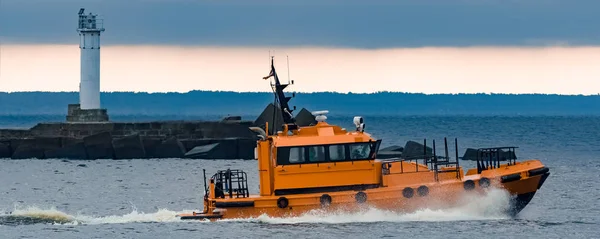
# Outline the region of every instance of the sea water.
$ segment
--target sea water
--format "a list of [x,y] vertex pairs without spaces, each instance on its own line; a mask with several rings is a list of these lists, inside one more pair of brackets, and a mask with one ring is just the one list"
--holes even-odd
[[[454,157],[454,137],[458,138],[460,157],[468,147],[518,146],[517,155],[519,159],[539,159],[550,168],[551,175],[526,208],[516,218],[503,214],[510,197],[505,191],[492,189],[486,195],[465,197],[457,207],[444,209],[424,208],[412,213],[397,213],[371,208],[355,213],[313,211],[294,218],[276,218],[265,215],[247,219],[233,219],[217,222],[195,221],[180,221],[175,215],[201,209],[203,192],[202,168],[210,175],[219,169],[236,168],[249,172],[250,192],[258,193],[256,161],[246,160],[137,159],[133,160],[70,160],[52,159],[0,160],[0,238],[256,238],[262,237],[285,238],[380,238],[384,237],[399,238],[421,237],[426,238],[512,238],[522,236],[541,238],[599,238],[600,212],[600,117],[568,116],[405,116],[373,117],[365,116],[368,132],[383,140],[383,147],[391,145],[404,145],[407,140],[421,141],[427,137],[428,146],[434,138],[439,147],[448,136],[450,153]],[[3,117],[0,127],[31,127],[41,116],[22,116],[18,117]],[[328,121],[352,130],[352,116],[330,116]],[[474,162],[461,161],[461,166],[473,168]]]

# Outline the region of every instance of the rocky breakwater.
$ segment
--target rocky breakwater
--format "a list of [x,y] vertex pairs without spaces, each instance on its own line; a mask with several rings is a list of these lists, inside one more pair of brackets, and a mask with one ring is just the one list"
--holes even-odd
[[22,159],[29,158],[45,159],[54,158],[79,159],[136,159],[159,158],[185,158],[187,153],[197,147],[210,146],[201,154],[187,155],[192,158],[215,159],[254,159],[254,149],[256,145],[256,134],[249,129],[255,123],[251,121],[242,121],[240,117],[229,117],[219,121],[170,121],[148,122],[64,123],[40,123],[29,129],[0,129],[0,158]]
[[[255,159],[255,152],[257,136],[249,127],[259,127],[265,129],[267,124],[271,133],[281,129],[282,120],[281,109],[273,104],[269,104],[255,121],[244,121],[238,116],[231,116],[218,121],[167,121],[145,122],[112,122],[90,123],[74,122],[40,123],[29,129],[0,129],[0,158],[24,159],[28,158],[47,159],[59,158],[70,159],[133,159],[166,158],[221,159]],[[296,123],[300,126],[306,126],[316,123],[314,116],[307,110],[302,108],[295,117]]]

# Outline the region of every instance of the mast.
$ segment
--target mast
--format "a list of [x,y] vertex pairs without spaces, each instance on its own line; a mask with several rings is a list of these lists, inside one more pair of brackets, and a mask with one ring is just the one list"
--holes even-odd
[[262,78],[266,80],[271,77],[274,77],[274,84],[271,84],[273,90],[276,97],[276,101],[275,104],[280,106],[282,113],[284,124],[294,124],[295,120],[292,115],[293,109],[290,108],[288,102],[292,97],[285,96],[283,90],[290,84],[281,84],[280,82],[274,66],[274,61],[272,56],[271,59],[271,71],[269,75]]

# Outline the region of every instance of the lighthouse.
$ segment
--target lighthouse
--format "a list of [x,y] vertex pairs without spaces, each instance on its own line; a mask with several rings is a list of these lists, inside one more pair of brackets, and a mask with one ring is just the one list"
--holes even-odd
[[68,110],[67,121],[74,122],[97,122],[108,121],[108,117],[106,109],[101,109],[100,98],[100,40],[101,32],[104,32],[103,24],[103,20],[98,18],[93,13],[86,14],[84,8],[80,8],[78,15],[78,24],[77,31],[79,35],[80,63],[79,104],[70,104]]
[[97,20],[97,15],[93,15],[92,13],[86,14],[84,13],[85,9],[81,8],[79,12],[79,22],[77,31],[79,32],[80,40],[80,75],[80,105],[81,109],[100,109],[100,35],[104,30],[101,18]]

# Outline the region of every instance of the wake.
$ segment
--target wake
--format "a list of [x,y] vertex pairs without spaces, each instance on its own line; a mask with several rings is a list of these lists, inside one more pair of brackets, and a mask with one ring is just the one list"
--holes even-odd
[[160,209],[156,212],[152,213],[147,213],[139,212],[136,210],[124,215],[114,215],[97,217],[79,214],[77,215],[71,215],[53,208],[48,209],[44,209],[34,206],[23,209],[17,209],[11,213],[6,213],[0,216],[0,225],[26,225],[43,223],[44,224],[60,224],[77,225],[84,224],[88,225],[109,224],[138,223],[163,222],[177,222],[181,220],[176,215],[184,212],[188,212],[192,210],[189,210],[178,212],[165,209]]
[[230,219],[221,221],[256,222],[278,224],[324,223],[334,224],[343,223],[396,222],[427,221],[431,222],[446,221],[498,220],[511,218],[507,212],[510,207],[510,195],[505,190],[497,189],[491,189],[484,195],[472,195],[464,196],[460,201],[457,207],[441,209],[424,208],[411,213],[401,213],[373,208],[368,208],[356,213],[350,213],[342,211],[336,212],[325,212],[318,209],[297,217],[281,218],[271,217],[267,215],[262,215],[256,218],[244,219]]
[[[280,218],[263,215],[254,218],[234,219],[221,220],[215,223],[230,223],[235,222],[281,224],[320,223],[338,224],[343,223],[395,222],[426,221],[449,221],[494,220],[511,218],[506,212],[510,205],[510,196],[506,191],[499,189],[491,189],[484,195],[475,195],[465,196],[457,207],[441,209],[424,208],[411,213],[401,213],[371,208],[352,213],[341,211],[336,212],[317,210],[311,211],[297,217]],[[194,210],[173,211],[166,209],[161,209],[153,213],[145,213],[134,210],[128,214],[107,216],[71,215],[53,208],[47,209],[32,206],[21,209],[16,209],[11,213],[0,214],[0,225],[60,224],[75,225],[123,224],[128,223],[173,223],[208,222],[206,221],[184,221],[175,216],[181,213],[188,213]]]

